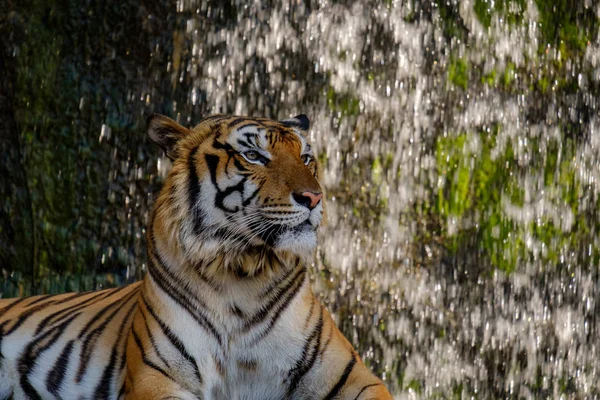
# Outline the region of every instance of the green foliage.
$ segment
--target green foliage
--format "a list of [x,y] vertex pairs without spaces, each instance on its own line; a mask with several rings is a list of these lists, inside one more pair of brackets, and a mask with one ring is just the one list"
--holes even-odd
[[467,89],[469,77],[468,65],[466,61],[462,59],[454,59],[450,64],[448,68],[448,80],[455,85],[463,89]]
[[474,10],[480,22],[487,28],[491,25],[491,11],[488,7],[488,2],[485,0],[475,0],[474,5]]
[[481,81],[482,83],[487,85],[490,87],[495,87],[497,83],[497,73],[495,69],[490,72],[490,73],[483,75],[482,74]]
[[446,1],[447,0],[437,0],[431,4],[438,8],[441,25],[443,28],[444,33],[447,38],[454,38],[463,40],[469,32],[462,22],[458,8],[458,3]]
[[406,386],[406,390],[410,390],[418,394],[420,394],[422,391],[422,387],[421,382],[415,379],[412,379]]
[[502,83],[505,89],[509,89],[511,85],[515,78],[515,64],[511,62],[508,62],[505,68],[504,72],[502,76]]
[[[539,174],[543,175],[543,191],[549,200],[558,207],[568,207],[574,218],[572,226],[561,226],[547,214],[526,223],[515,220],[506,211],[507,203],[517,209],[526,206],[522,180],[526,174],[518,165],[512,139],[499,149],[496,142],[499,127],[476,134],[453,134],[435,139],[435,149],[438,175],[442,177],[435,196],[435,208],[429,208],[434,220],[439,219],[446,248],[452,253],[475,251],[484,256],[493,267],[510,272],[527,262],[539,259],[548,264],[559,264],[566,248],[575,249],[584,254],[583,247],[592,244],[599,227],[590,225],[590,210],[581,210],[581,198],[585,193],[576,171],[576,144],[568,138],[582,137],[581,124],[573,124],[566,118],[557,122],[561,131],[561,140],[548,140],[543,161],[534,156],[532,164],[525,166],[528,176]],[[482,66],[467,62],[469,52],[451,58],[447,68],[447,80],[455,87],[467,90],[476,82],[509,96],[535,90],[539,103],[554,102],[555,95],[560,99],[569,94],[575,95],[580,90],[578,81],[569,68],[580,62],[590,40],[598,35],[598,19],[591,9],[563,1],[557,2],[535,1],[539,12],[539,23],[542,42],[538,58],[530,59],[518,66],[507,57],[503,70],[494,69],[484,74]],[[527,6],[524,1],[494,1],[476,0],[473,6],[479,21],[486,27],[490,27],[494,17],[510,26],[523,23],[522,17]],[[549,47],[559,52],[558,59],[545,57]],[[585,110],[586,105],[567,106]],[[540,143],[534,139],[530,152]]]
[[358,116],[360,109],[360,103],[357,97],[352,95],[348,93],[341,94],[336,92],[331,86],[327,90],[327,103],[330,109],[330,110],[341,113],[342,116]]
[[540,52],[544,52],[547,45],[553,46],[559,50],[562,59],[575,58],[584,52],[588,44],[598,34],[598,19],[592,7],[587,7],[581,2],[574,2],[567,0],[536,0],[536,5],[539,11],[539,28],[541,32],[542,40]]
[[[561,143],[554,140],[548,142],[546,159],[542,162],[536,162],[529,166],[531,171],[537,171],[544,176],[544,191],[555,205],[568,207],[575,219],[572,227],[560,227],[548,216],[543,215],[527,223],[516,221],[506,211],[507,204],[519,208],[525,206],[525,193],[519,179],[520,174],[510,141],[500,153],[496,141],[498,128],[489,132],[472,135],[463,134],[438,138],[436,145],[437,171],[442,183],[438,188],[436,199],[437,205],[436,212],[442,220],[446,246],[453,252],[466,249],[473,243],[486,254],[491,265],[507,272],[514,271],[519,265],[528,260],[538,258],[547,263],[559,263],[563,249],[581,248],[582,243],[591,243],[598,227],[590,227],[586,216],[580,209],[580,200],[582,193],[582,185],[576,173],[578,167],[574,164],[576,145],[574,141],[568,139]],[[527,236],[543,245],[543,252],[535,251],[525,245]],[[474,219],[478,221],[476,227],[466,222]],[[537,143],[532,143],[532,149],[537,148]]]
[[[479,245],[489,258],[492,265],[507,272],[514,270],[523,252],[523,239],[519,236],[516,224],[504,215],[502,201],[504,195],[511,200],[522,205],[524,194],[509,166],[515,163],[511,146],[504,149],[501,157],[492,158],[492,151],[495,146],[495,133],[481,133],[478,137],[462,134],[452,137],[441,137],[437,139],[436,155],[438,174],[442,179],[443,184],[438,188],[437,201],[437,212],[444,221],[456,221],[457,229],[445,230],[450,250],[455,251],[467,245],[466,240],[476,233]],[[478,227],[462,226],[461,222],[465,217],[478,215],[479,219]],[[469,147],[475,141],[481,145],[481,151]]]
[[442,177],[446,177],[447,184],[438,189],[438,211],[442,216],[447,217],[452,216],[457,217],[461,217],[469,206],[467,197],[470,183],[470,171],[469,158],[465,148],[466,134],[461,134],[454,138],[448,138],[440,137],[437,142],[436,152],[436,156],[438,175]]
[[526,0],[475,0],[473,7],[478,19],[484,27],[489,28],[494,14],[498,14],[510,26],[516,25],[522,23],[523,19],[523,13],[526,9]]
[[371,175],[373,184],[377,186],[381,185],[382,181],[382,176],[383,170],[380,157],[376,157],[371,166]]

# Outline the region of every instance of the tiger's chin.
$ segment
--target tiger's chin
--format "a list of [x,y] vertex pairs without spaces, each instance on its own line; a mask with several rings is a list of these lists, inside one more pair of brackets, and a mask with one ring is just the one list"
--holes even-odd
[[281,233],[273,245],[274,249],[293,253],[307,260],[311,258],[317,245],[317,236],[316,229],[307,221]]

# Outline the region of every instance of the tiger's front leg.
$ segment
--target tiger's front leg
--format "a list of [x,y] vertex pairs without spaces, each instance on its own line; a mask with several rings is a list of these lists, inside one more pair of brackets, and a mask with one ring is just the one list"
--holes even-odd
[[125,400],[198,400],[198,398],[191,393],[183,389],[173,380],[153,371],[144,369],[139,370],[134,374],[128,371],[126,379],[124,397]]

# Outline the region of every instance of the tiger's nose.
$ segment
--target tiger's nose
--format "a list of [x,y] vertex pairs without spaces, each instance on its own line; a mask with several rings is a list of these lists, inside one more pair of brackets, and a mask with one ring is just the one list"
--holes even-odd
[[316,193],[305,191],[300,194],[294,193],[292,195],[295,201],[299,204],[305,206],[311,210],[315,208],[321,199],[322,199],[323,195],[322,193]]

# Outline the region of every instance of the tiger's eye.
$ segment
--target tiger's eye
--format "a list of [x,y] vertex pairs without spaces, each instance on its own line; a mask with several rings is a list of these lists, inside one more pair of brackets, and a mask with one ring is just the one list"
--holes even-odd
[[252,161],[257,161],[259,158],[259,153],[255,151],[251,150],[243,153],[244,156],[247,160]]

